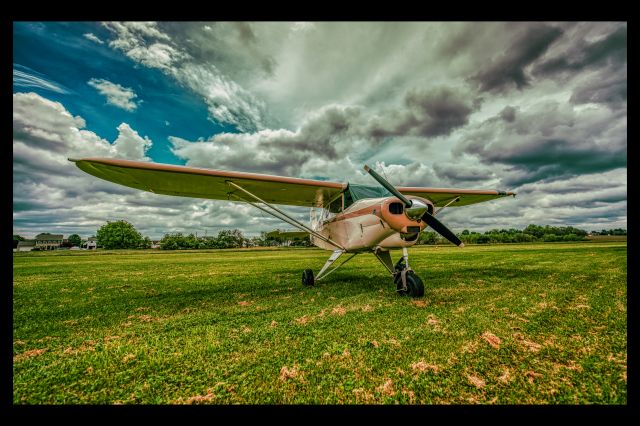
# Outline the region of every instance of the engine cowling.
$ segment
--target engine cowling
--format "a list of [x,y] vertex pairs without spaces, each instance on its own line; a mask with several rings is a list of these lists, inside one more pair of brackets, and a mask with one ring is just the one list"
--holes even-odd
[[433,214],[434,207],[432,202],[420,197],[411,196],[407,198],[413,202],[412,206],[408,208],[396,197],[389,197],[382,202],[381,209],[381,217],[393,230],[402,234],[416,234],[422,231],[427,226],[424,222],[420,220],[425,211]]

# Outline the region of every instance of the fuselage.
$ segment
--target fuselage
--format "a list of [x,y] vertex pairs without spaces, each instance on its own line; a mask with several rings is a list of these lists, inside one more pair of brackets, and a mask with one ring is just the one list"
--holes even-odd
[[[370,251],[377,248],[388,250],[389,249],[413,246],[418,240],[419,233],[427,226],[423,220],[411,218],[405,214],[404,204],[396,197],[386,197],[384,198],[370,198],[358,200],[342,211],[335,214],[330,214],[325,210],[321,218],[312,222],[312,226],[315,231],[339,244],[349,252],[355,252]],[[330,250],[336,250],[334,246],[311,235],[311,242],[318,247]],[[433,204],[429,201],[419,197],[408,197],[411,199],[420,201],[429,207],[430,212],[433,212]]]

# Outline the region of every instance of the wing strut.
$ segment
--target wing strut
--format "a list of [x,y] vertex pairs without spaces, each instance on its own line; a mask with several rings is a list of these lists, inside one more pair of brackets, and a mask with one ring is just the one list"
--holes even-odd
[[255,195],[231,181],[225,181],[230,185],[240,190],[261,203],[273,210],[273,212],[253,202],[244,199],[236,194],[231,193],[229,194],[255,207],[256,207],[269,214],[315,236],[316,237],[346,252],[346,249],[329,238],[324,236],[301,223],[276,207],[266,202],[257,196]]
[[433,213],[433,217],[445,208],[452,204],[452,203],[457,202],[460,200],[460,195],[449,202],[444,206],[440,208],[436,211]]

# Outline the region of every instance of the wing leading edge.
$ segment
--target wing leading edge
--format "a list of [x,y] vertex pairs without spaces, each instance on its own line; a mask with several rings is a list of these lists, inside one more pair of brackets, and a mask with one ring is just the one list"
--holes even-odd
[[479,190],[467,189],[445,188],[409,187],[400,187],[396,188],[404,195],[412,195],[422,197],[428,199],[433,202],[435,207],[442,207],[459,197],[459,200],[450,204],[450,207],[463,206],[487,201],[508,196],[515,197],[516,193],[496,190]]
[[159,194],[189,197],[238,201],[229,194],[234,194],[246,198],[243,194],[226,183],[230,181],[270,203],[295,206],[320,207],[328,201],[342,192],[347,184],[332,182],[284,177],[271,175],[226,171],[155,163],[106,158],[85,158],[83,159],[70,159],[82,170],[99,178],[122,185]]
[[[159,194],[188,197],[238,201],[231,194],[238,195],[245,199],[244,194],[230,186],[227,182],[232,182],[270,203],[286,205],[310,207],[321,207],[348,188],[346,183],[294,178],[271,175],[218,170],[109,158],[85,158],[83,159],[70,159],[82,170],[99,178],[122,185]],[[452,207],[473,204],[516,194],[504,191],[443,188],[411,187],[397,187],[402,194],[419,196],[429,199],[437,207],[442,207],[458,197],[459,201],[451,204]]]

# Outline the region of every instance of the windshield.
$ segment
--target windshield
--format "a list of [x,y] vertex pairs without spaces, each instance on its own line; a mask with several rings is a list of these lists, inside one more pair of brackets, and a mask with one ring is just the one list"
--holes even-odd
[[381,186],[372,186],[349,183],[344,193],[345,199],[344,204],[344,208],[348,207],[355,202],[361,199],[370,198],[374,198],[389,197],[394,196],[387,189]]

